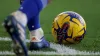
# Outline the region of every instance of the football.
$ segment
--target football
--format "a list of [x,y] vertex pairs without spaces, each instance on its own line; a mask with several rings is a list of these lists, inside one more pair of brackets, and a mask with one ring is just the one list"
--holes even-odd
[[53,20],[52,29],[52,34],[56,43],[63,44],[64,44],[68,43],[66,44],[71,43],[69,44],[73,43],[72,44],[76,43],[80,43],[83,38],[84,40],[84,36],[86,32],[86,23],[82,16],[79,14],[75,12],[71,11],[66,11],[64,12],[63,12],[57,15],[55,19]]

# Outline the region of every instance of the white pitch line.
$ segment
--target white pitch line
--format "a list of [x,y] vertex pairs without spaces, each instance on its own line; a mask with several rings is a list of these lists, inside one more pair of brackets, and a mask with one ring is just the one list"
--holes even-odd
[[[50,43],[50,48],[57,50],[55,51],[35,51],[29,52],[31,51],[28,52],[30,56],[31,55],[100,55],[100,52],[96,52],[90,51],[91,52],[83,51],[76,50],[66,46],[53,43]],[[13,55],[15,54],[11,51],[0,51],[0,55]],[[7,37],[6,38],[4,37],[5,38],[0,37],[0,41],[11,41],[11,39]],[[27,41],[25,42],[27,42],[31,41],[27,39]]]
[[[10,37],[0,37],[0,41],[11,41]],[[30,40],[28,39],[26,39],[26,42],[30,42]]]

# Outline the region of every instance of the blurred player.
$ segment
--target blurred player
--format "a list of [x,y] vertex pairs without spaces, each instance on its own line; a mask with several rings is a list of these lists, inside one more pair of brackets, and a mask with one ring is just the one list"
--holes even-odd
[[41,10],[46,7],[50,0],[21,0],[21,4],[20,8],[16,11],[14,12],[9,15],[8,16],[4,21],[4,26],[11,37],[13,42],[13,46],[12,44],[15,54],[18,56],[28,56],[28,52],[25,40],[26,38],[26,28],[25,30],[26,25],[28,26],[30,33],[30,45],[29,50],[37,50],[43,48],[48,48],[50,46],[49,42],[48,42],[45,40],[43,31],[40,25],[39,19],[39,15]]

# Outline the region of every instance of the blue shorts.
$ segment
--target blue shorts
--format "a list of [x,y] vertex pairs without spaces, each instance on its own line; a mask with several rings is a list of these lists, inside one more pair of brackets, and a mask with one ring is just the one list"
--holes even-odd
[[21,11],[27,15],[28,21],[28,25],[27,23],[29,30],[34,30],[38,28],[40,28],[39,15],[41,10],[47,6],[48,2],[48,0],[24,0],[24,1],[21,5],[19,9]]

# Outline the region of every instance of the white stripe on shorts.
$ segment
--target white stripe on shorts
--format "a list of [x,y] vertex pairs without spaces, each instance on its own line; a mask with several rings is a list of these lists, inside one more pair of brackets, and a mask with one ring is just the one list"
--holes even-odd
[[47,6],[48,2],[48,0],[41,0],[42,4],[43,4],[43,8],[45,8]]

